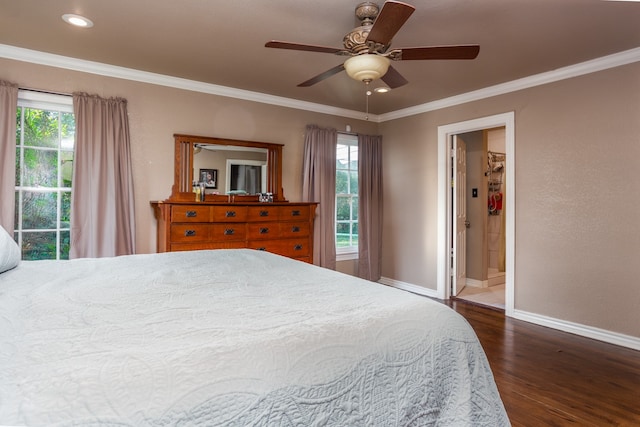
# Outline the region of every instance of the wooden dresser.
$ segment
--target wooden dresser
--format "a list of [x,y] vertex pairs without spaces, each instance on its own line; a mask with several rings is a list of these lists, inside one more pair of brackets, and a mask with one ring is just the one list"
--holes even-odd
[[317,203],[293,203],[285,202],[263,203],[231,203],[209,202],[163,201],[152,203],[157,221],[157,252],[163,252],[191,250],[233,248],[248,248],[267,251],[311,263],[313,262],[313,224]]

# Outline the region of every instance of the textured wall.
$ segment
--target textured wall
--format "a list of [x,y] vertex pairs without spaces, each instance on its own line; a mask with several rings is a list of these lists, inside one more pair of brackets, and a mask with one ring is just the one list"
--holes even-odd
[[437,164],[437,127],[515,110],[515,309],[634,336],[640,337],[640,286],[637,279],[640,275],[640,223],[637,219],[640,204],[640,62],[621,67],[381,124],[381,131],[385,138],[385,171],[392,171],[385,182],[383,276],[436,290]]

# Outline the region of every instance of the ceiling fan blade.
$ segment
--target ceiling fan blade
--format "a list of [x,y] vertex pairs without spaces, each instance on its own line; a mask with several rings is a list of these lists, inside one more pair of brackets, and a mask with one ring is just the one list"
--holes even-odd
[[343,49],[330,47],[311,45],[279,41],[272,40],[266,43],[264,47],[283,49],[287,49],[294,50],[315,52],[326,53],[338,54],[349,53]]
[[480,47],[479,45],[454,45],[452,46],[442,46],[420,47],[407,48],[399,49],[401,54],[398,60],[438,60],[461,59],[475,59],[479,53]]
[[408,83],[408,82],[394,67],[390,66],[384,76],[381,77],[381,79],[389,88],[394,89],[404,85]]
[[375,21],[367,37],[367,42],[373,42],[381,44],[385,46],[389,44],[394,36],[415,10],[413,6],[401,2],[389,0],[384,4]]
[[334,75],[344,70],[344,66],[345,65],[341,64],[324,72],[304,82],[297,85],[299,87],[308,87],[313,85]]

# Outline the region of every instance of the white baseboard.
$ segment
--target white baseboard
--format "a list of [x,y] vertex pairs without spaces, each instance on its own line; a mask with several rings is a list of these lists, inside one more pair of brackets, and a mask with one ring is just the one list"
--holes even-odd
[[[513,311],[513,318],[546,327],[601,341],[620,346],[640,351],[640,337],[635,337],[581,324],[576,323],[528,312],[517,309]],[[424,296],[438,299],[437,290],[426,288],[417,285],[399,281],[390,278],[382,277],[378,282],[382,284]]]
[[466,278],[466,286],[468,286],[476,288],[485,288],[489,287],[489,281],[487,280],[483,281],[483,280],[472,279],[470,278]]
[[424,287],[384,277],[381,277],[378,281],[379,283],[414,293],[424,296],[434,298],[438,298],[437,293],[435,289],[424,288]]
[[640,351],[640,338],[622,334],[598,328],[549,317],[516,309],[513,313],[514,318],[536,324],[589,338]]

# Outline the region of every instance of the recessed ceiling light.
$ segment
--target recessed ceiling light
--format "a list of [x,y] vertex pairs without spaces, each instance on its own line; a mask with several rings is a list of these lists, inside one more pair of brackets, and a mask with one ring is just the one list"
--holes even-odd
[[75,26],[85,28],[89,28],[94,25],[92,21],[82,16],[74,14],[64,14],[62,17],[63,20],[68,23]]
[[386,93],[390,91],[390,88],[385,86],[380,86],[382,87],[377,87],[373,90],[377,93]]

